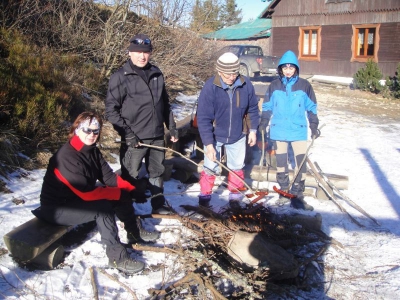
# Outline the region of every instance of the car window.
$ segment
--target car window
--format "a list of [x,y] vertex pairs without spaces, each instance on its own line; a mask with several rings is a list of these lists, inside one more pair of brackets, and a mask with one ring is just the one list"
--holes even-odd
[[262,55],[262,52],[260,48],[256,47],[247,47],[247,54],[250,55]]
[[231,52],[238,56],[239,56],[240,47],[232,46],[230,47],[229,48],[229,52]]

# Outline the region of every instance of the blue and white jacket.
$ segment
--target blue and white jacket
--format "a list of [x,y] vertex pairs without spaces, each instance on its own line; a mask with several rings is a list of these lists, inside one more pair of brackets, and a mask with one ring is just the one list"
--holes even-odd
[[310,124],[314,123],[318,128],[317,103],[315,94],[311,85],[308,81],[299,77],[299,66],[296,55],[291,51],[287,51],[282,57],[278,66],[289,63],[295,65],[297,70],[291,78],[286,78],[280,71],[280,78],[272,81],[265,95],[264,102],[262,106],[262,119],[269,119],[270,129],[270,139],[278,141],[292,141],[307,140],[307,130],[308,126],[307,119]]

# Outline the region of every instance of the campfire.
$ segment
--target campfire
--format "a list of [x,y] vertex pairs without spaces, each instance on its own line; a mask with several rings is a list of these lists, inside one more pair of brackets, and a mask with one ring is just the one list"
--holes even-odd
[[[321,222],[320,217],[311,217],[304,215],[287,216],[274,214],[271,209],[265,207],[261,204],[243,204],[228,205],[217,213],[206,207],[186,205],[181,206],[189,213],[184,217],[171,215],[166,217],[180,220],[184,226],[192,232],[195,237],[189,248],[182,249],[160,248],[135,244],[134,249],[139,250],[178,253],[185,266],[186,276],[166,289],[160,290],[149,290],[150,294],[155,296],[178,295],[182,296],[182,291],[190,291],[197,296],[207,291],[212,294],[213,299],[242,299],[252,297],[256,299],[262,299],[273,294],[278,295],[283,291],[279,285],[287,284],[305,288],[314,283],[308,282],[309,274],[308,269],[313,266],[313,262],[320,263],[320,257],[328,247],[334,241],[320,230]],[[193,253],[201,253],[202,260],[193,258]],[[157,218],[165,216],[150,215]],[[314,278],[319,274],[314,274]]]

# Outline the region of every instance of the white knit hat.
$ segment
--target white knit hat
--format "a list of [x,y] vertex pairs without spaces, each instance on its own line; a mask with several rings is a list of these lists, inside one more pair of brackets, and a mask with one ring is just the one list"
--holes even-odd
[[217,61],[216,66],[217,71],[224,73],[230,74],[231,73],[237,73],[239,70],[239,65],[240,65],[238,57],[234,54],[230,52],[228,52],[223,54],[219,57]]

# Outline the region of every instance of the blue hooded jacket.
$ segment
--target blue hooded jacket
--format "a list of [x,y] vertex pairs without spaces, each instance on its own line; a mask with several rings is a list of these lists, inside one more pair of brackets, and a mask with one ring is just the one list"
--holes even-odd
[[[296,55],[291,51],[287,51],[282,57],[279,62],[278,71],[279,69],[280,78],[273,81],[270,85],[265,95],[264,102],[262,106],[262,119],[269,121],[270,127],[270,139],[280,141],[294,141],[307,140],[307,118],[309,124],[318,127],[317,104],[315,94],[311,85],[308,81],[299,77],[299,65]],[[296,66],[296,73],[290,78],[285,77],[281,71],[282,64],[292,64]]]

